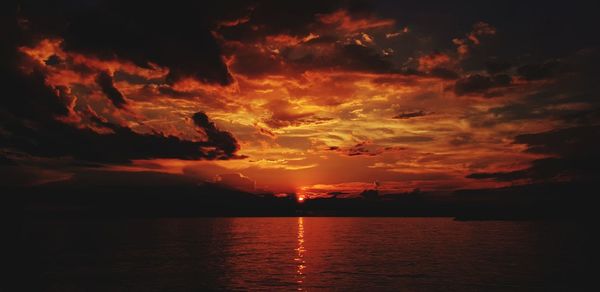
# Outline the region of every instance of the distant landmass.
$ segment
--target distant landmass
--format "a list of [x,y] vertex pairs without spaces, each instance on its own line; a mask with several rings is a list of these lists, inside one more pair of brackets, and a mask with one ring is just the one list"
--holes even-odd
[[376,190],[365,190],[358,198],[338,198],[335,194],[328,198],[309,199],[299,202],[294,194],[279,196],[269,193],[256,194],[228,188],[216,183],[199,183],[188,179],[156,173],[162,179],[137,181],[132,178],[123,178],[124,183],[89,181],[82,177],[74,181],[52,183],[38,186],[5,188],[3,208],[4,213],[26,218],[97,218],[231,216],[418,216],[453,217],[464,220],[556,218],[578,218],[591,214],[593,206],[591,196],[595,187],[592,183],[580,182],[535,184],[492,189],[462,190],[451,192],[426,192],[417,190],[406,193],[380,195]]

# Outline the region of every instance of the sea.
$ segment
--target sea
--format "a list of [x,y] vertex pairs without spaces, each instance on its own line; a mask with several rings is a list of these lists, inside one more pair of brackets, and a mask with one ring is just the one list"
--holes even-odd
[[593,276],[594,262],[588,251],[592,249],[589,230],[576,222],[550,221],[459,221],[449,218],[270,217],[266,218],[177,218],[100,221],[60,221],[29,222],[23,227],[19,261],[27,276],[20,284],[24,291],[523,291],[575,290],[583,288]]

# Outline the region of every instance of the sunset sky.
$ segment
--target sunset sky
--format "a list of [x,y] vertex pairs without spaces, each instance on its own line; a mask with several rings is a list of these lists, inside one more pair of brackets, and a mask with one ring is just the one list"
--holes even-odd
[[222,1],[218,4],[145,3],[144,9],[117,1],[60,1],[59,5],[23,1],[3,13],[3,44],[1,78],[4,88],[0,110],[0,167],[3,184],[33,185],[69,180],[85,172],[162,172],[211,181],[223,174],[240,173],[240,180],[254,181],[257,191],[298,192],[310,197],[325,196],[330,192],[342,192],[350,196],[377,184],[383,193],[407,192],[416,188],[431,191],[495,187],[544,181],[568,181],[598,177],[600,160],[597,152],[600,115],[599,52],[597,38],[598,19],[595,10],[573,2],[558,4],[515,1],[492,3],[481,1],[463,5],[440,1]]

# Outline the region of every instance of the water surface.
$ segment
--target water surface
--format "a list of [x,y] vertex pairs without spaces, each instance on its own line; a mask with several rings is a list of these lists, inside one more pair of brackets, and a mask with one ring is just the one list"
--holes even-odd
[[588,262],[585,248],[588,243],[584,232],[573,223],[492,221],[462,222],[446,218],[334,218],[298,217],[294,218],[208,218],[152,219],[106,222],[72,222],[30,223],[25,227],[24,246],[28,252],[27,260],[37,291],[189,291],[212,290],[332,290],[353,291],[378,290],[439,291],[542,290],[567,288],[578,284]]

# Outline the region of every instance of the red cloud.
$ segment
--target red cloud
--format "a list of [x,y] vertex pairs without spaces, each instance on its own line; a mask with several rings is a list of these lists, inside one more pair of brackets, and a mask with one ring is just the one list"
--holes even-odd
[[328,25],[334,25],[337,29],[342,30],[348,32],[356,32],[356,31],[393,26],[396,22],[392,19],[363,18],[358,17],[354,17],[349,14],[347,10],[339,10],[335,12],[330,14],[323,14],[317,15],[318,20],[322,23]]

